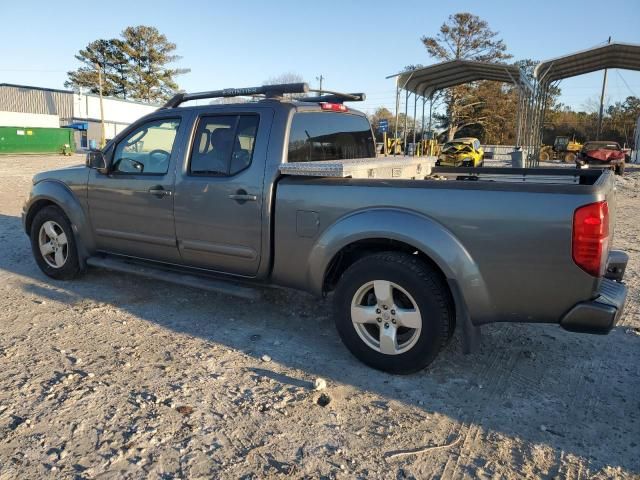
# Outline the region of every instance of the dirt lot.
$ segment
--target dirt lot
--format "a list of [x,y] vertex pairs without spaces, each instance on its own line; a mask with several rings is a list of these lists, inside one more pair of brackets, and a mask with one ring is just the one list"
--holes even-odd
[[[279,478],[509,478],[536,477],[583,478],[640,478],[640,169],[633,167],[619,183],[616,245],[632,255],[626,278],[630,287],[629,304],[621,324],[608,336],[573,335],[554,326],[496,325],[484,327],[481,352],[464,356],[457,337],[428,370],[406,377],[386,375],[359,364],[342,346],[331,322],[329,303],[296,292],[266,291],[262,301],[254,302],[93,270],[74,282],[53,282],[38,271],[20,223],[20,210],[34,172],[81,162],[81,157],[0,157],[0,478]],[[421,453],[393,456],[394,452],[441,445]],[[328,387],[321,392],[312,390],[316,377],[326,378]]]

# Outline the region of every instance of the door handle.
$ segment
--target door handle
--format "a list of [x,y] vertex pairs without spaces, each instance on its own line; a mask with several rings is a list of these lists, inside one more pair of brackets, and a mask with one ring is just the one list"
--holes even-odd
[[257,201],[257,195],[249,194],[244,190],[240,189],[242,190],[238,190],[235,194],[232,194],[228,195],[228,199],[229,198],[236,201],[240,203],[243,203],[247,201]]
[[149,193],[157,197],[157,198],[161,198],[165,196],[169,196],[173,195],[171,190],[165,190],[161,185],[157,185],[150,188],[149,187],[148,193]]

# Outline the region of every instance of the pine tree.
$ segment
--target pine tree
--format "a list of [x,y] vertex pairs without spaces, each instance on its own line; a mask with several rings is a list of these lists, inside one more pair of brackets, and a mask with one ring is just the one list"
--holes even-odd
[[[423,36],[421,40],[429,55],[441,61],[460,60],[469,60],[487,62],[501,61],[511,58],[503,41],[498,38],[498,33],[491,30],[487,22],[475,15],[465,12],[450,15],[447,21],[440,26],[439,33],[434,37]],[[476,106],[476,101],[473,97],[472,87],[467,84],[445,90],[447,115],[443,123],[447,130],[448,140],[452,140],[460,129],[466,126],[471,125],[480,119],[474,117],[473,112]]]
[[77,70],[68,72],[68,79],[65,83],[65,87],[86,88],[93,93],[99,93],[98,70],[101,71],[103,83],[102,95],[151,102],[160,102],[174,94],[179,88],[175,80],[176,76],[187,72],[190,70],[170,68],[169,64],[179,60],[179,56],[175,55],[176,45],[172,43],[154,27],[137,26],[126,28],[122,33],[122,38],[106,40],[100,39],[90,43],[74,57],[83,64]]
[[122,32],[124,52],[129,60],[131,83],[131,98],[151,102],[156,102],[164,100],[172,95],[179,89],[175,80],[176,76],[191,71],[187,69],[177,69],[169,68],[168,65],[179,60],[181,56],[175,55],[176,44],[168,41],[167,37],[159,32],[156,27],[143,26],[129,27]]

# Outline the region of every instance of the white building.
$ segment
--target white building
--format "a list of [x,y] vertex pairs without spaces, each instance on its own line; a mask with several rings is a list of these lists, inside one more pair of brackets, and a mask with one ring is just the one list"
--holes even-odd
[[[94,141],[99,144],[101,137],[100,103],[99,96],[92,94],[78,93],[71,91],[7,84],[0,84],[0,126],[25,127],[70,127],[76,130],[75,136],[76,148],[86,148]],[[139,118],[156,110],[160,105],[137,102],[108,97],[103,97],[103,106],[106,140],[111,139],[128,125]]]

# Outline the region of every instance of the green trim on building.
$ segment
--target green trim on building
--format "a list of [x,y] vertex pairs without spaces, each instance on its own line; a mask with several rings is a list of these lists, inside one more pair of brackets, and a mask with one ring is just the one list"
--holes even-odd
[[60,128],[0,127],[0,154],[44,153],[65,153],[75,151],[74,136],[72,129]]

